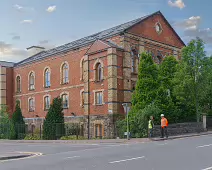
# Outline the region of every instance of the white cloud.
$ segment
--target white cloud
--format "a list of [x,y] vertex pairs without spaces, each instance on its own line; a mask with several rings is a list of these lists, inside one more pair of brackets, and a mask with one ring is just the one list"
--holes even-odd
[[22,60],[28,56],[28,54],[27,50],[20,49],[13,46],[12,45],[2,41],[0,41],[0,60],[8,61],[17,62],[21,60]]
[[20,12],[27,11],[34,11],[34,8],[21,6],[21,5],[16,4],[15,6],[14,4],[14,8],[18,11]]
[[169,0],[168,3],[168,5],[172,7],[176,7],[181,9],[185,8],[185,4],[184,4],[183,0],[175,0],[173,3],[172,0]]
[[17,4],[13,6],[15,7],[14,8],[18,10],[22,10],[23,8],[23,7]]
[[178,28],[182,29],[183,33],[184,33],[183,37],[184,37],[183,39],[188,42],[189,41],[197,37],[201,38],[206,44],[211,45],[212,45],[212,28],[208,28],[202,29],[200,27],[201,21],[201,17],[199,16],[193,16],[189,18],[181,21],[176,22],[172,25],[176,28]]
[[33,22],[32,20],[24,20],[20,22],[23,23],[29,23],[29,24]]
[[199,16],[193,16],[189,18],[178,22],[173,23],[174,28],[175,27],[178,27],[184,29],[189,29],[187,30],[191,29],[190,30],[198,28],[201,22],[201,17]]
[[46,10],[47,12],[51,12],[50,13],[55,11],[56,10],[56,6],[49,6]]

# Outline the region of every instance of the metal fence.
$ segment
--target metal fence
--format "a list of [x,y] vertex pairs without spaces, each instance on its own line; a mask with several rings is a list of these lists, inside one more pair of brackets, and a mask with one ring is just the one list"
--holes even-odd
[[17,139],[36,140],[40,140],[44,139],[51,140],[56,140],[60,139],[65,140],[79,140],[88,139],[88,128],[89,128],[89,138],[92,139],[110,139],[115,137],[119,135],[114,124],[106,124],[108,125],[90,123],[89,127],[88,126],[88,124],[76,123],[54,123],[46,124],[48,123],[40,124],[36,124],[30,123],[32,124],[16,124],[15,126],[12,124],[0,124],[0,139]]
[[57,139],[83,139],[84,137],[84,126],[78,123],[53,123],[49,124],[42,124],[38,125],[30,124],[31,125],[25,124],[15,124],[17,125],[9,124],[0,124],[0,139],[27,139],[31,140],[48,139],[56,140]]
[[212,116],[207,116],[206,121],[206,127],[208,130],[212,130]]

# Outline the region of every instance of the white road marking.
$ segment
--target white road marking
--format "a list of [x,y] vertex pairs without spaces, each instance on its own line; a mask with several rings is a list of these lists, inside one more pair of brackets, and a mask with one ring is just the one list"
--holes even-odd
[[212,170],[212,167],[209,167],[205,169],[201,169],[204,170]]
[[157,145],[161,146],[166,145],[169,143],[159,143],[161,144],[157,143]]
[[81,156],[74,156],[70,157],[64,158],[67,159],[79,158]]
[[212,146],[212,144],[207,144],[209,145],[204,145],[196,147],[197,148],[209,147]]
[[40,156],[43,156],[43,154],[39,152],[19,152],[17,153],[27,154],[31,154],[31,156],[29,156],[21,158],[17,158],[5,160],[0,161],[0,162],[4,163],[3,162],[15,161],[19,160],[28,159]]
[[123,162],[134,160],[141,159],[145,157],[143,155],[142,157],[138,157],[129,159],[121,160],[109,162],[111,164]]

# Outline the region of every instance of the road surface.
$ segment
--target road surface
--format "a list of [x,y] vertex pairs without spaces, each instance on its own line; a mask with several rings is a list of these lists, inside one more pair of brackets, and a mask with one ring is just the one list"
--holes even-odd
[[212,134],[207,136],[202,136],[182,139],[159,141],[144,143],[116,144],[111,143],[97,144],[65,144],[26,143],[16,143],[12,142],[10,143],[0,142],[0,152],[30,152],[43,153],[43,155],[41,156],[18,160],[2,161],[0,163],[0,170],[212,170]]

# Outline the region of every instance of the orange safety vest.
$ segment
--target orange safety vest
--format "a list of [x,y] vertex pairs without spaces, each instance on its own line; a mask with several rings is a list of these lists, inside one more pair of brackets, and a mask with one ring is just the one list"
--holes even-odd
[[163,128],[168,126],[168,120],[166,118],[162,118],[161,121],[161,127]]

